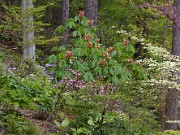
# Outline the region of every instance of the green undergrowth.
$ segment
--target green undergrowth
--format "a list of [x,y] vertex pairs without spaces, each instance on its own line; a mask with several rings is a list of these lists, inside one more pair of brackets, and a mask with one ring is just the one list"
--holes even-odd
[[0,49],[0,55],[4,57],[0,57],[3,59],[1,59],[5,66],[6,64],[6,67],[14,67],[20,65],[21,61],[22,61],[22,57],[21,53],[19,53],[15,51],[10,48],[7,47],[9,46],[1,44]]
[[41,128],[40,128],[36,125],[23,117],[20,112],[14,110],[10,110],[4,109],[6,110],[1,110],[0,113],[0,123],[1,121],[0,125],[2,130],[5,130],[3,131],[4,133],[2,134],[7,135],[43,135],[43,132]]
[[165,131],[159,134],[160,135],[180,135],[180,131],[168,130]]
[[[41,117],[48,116],[48,115],[51,111],[52,104],[54,92],[55,91],[50,82],[45,76],[41,75],[41,70],[39,69],[35,70],[31,70],[31,74],[29,74],[30,72],[28,66],[26,68],[22,69],[17,69],[13,71],[12,70],[7,68],[4,64],[4,59],[3,59],[5,55],[1,53],[0,62],[0,131],[4,132],[5,135],[41,135],[43,134],[40,128],[33,123],[28,120],[21,114],[19,110],[22,109],[29,110],[33,110],[38,114],[36,115],[41,115]],[[24,73],[20,71],[24,70]]]

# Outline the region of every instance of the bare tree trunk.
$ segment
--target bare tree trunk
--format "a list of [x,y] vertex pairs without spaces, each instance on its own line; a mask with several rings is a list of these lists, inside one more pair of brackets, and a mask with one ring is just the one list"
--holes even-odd
[[[176,26],[174,26],[173,31],[173,37],[172,50],[172,54],[175,55],[180,56],[180,29],[179,27],[178,29],[178,27],[179,25],[180,28],[180,26],[180,21],[178,21],[178,25],[178,26]],[[177,21],[180,17],[180,0],[175,0],[174,4],[176,8],[176,15]]]
[[33,8],[33,1],[31,0],[22,0],[22,11],[24,16],[23,25],[23,48],[24,46],[23,51],[23,60],[30,59],[35,60],[35,52],[34,37],[34,33],[33,20],[33,16],[30,9]]
[[98,25],[98,0],[85,0],[85,16],[91,20],[93,20],[93,25],[97,27]]
[[[166,120],[171,120],[169,121],[177,120],[178,118],[178,93],[176,89],[168,89],[168,92],[166,98],[166,103],[165,110]],[[165,122],[165,130],[177,130],[177,123],[169,123]]]
[[[64,25],[69,17],[69,0],[62,0],[62,25]],[[60,44],[61,45],[67,45],[68,37],[68,30],[65,30],[63,34],[62,35],[63,38],[61,39]]]
[[[167,119],[165,120],[177,120],[178,118],[178,99],[179,99],[178,95],[178,91],[175,89],[169,89],[166,97],[166,101],[165,114]],[[175,55],[180,56],[180,30],[174,23],[173,34],[172,50],[172,54]],[[180,17],[180,0],[176,0],[174,1],[174,5],[176,8],[176,16],[177,18]],[[166,130],[170,129],[173,130],[177,130],[177,123],[165,123],[165,128]],[[180,76],[180,73],[173,73],[172,76]],[[177,81],[176,79],[177,83],[179,83],[178,79]]]

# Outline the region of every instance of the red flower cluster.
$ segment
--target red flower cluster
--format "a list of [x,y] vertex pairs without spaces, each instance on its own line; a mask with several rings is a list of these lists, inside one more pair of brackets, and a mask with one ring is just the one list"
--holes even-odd
[[91,39],[91,35],[89,34],[85,34],[84,39],[86,40],[90,40]]
[[129,41],[128,39],[123,39],[123,43],[124,45],[128,45]]
[[88,20],[88,25],[91,26],[93,25],[94,21],[95,20]]
[[136,65],[140,65],[141,63],[141,62],[137,60],[135,63]]
[[104,59],[105,60],[100,60],[99,63],[100,66],[104,66],[106,64],[106,60]]
[[102,47],[100,46],[94,46],[94,48],[100,49]]
[[95,42],[99,43],[101,41],[99,40],[101,39],[97,38],[96,37]]
[[65,55],[66,58],[71,58],[72,56],[72,52],[71,51],[67,51]]
[[109,55],[110,54],[106,51],[102,53],[103,57],[106,58],[110,58]]
[[131,58],[127,58],[126,61],[128,63],[130,63],[134,60]]
[[93,44],[94,43],[90,42],[86,44],[88,46],[86,47],[92,48]]
[[79,11],[78,17],[79,16],[80,18],[84,17],[84,11]]
[[114,48],[110,47],[109,47],[107,51],[110,53],[114,51]]

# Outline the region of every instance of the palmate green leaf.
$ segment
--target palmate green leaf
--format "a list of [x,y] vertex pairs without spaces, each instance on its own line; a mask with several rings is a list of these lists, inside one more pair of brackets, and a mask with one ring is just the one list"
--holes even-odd
[[70,29],[72,29],[75,25],[75,23],[74,22],[70,22],[66,24],[66,27]]
[[70,120],[66,119],[62,121],[61,126],[65,128],[66,127],[69,125],[69,121]]
[[81,22],[82,27],[83,26],[87,26],[87,22],[83,20]]
[[62,60],[63,59],[65,58],[65,54],[61,53],[58,55],[58,58]]
[[117,85],[117,83],[118,85],[120,81],[119,80],[115,75],[113,78],[112,76],[112,83]]
[[102,68],[98,68],[98,73],[101,77],[103,71]]
[[74,19],[73,18],[69,18],[66,22],[66,25],[71,22],[74,22]]
[[78,35],[81,39],[82,37],[82,36],[81,32],[77,31],[77,37]]
[[59,68],[64,69],[62,68],[67,67],[67,62],[66,61],[62,59],[63,60],[60,60],[58,64]]
[[126,48],[127,53],[128,52],[135,53],[135,49],[132,45],[128,45]]
[[64,76],[64,71],[56,71],[55,74],[55,79],[58,81],[62,80]]
[[115,73],[113,69],[111,68],[109,68],[109,73],[112,75],[116,74]]
[[73,53],[73,54],[78,56],[79,57],[83,55],[83,49],[82,48],[78,48],[74,50]]
[[83,39],[80,39],[76,41],[76,45],[79,46],[83,47],[80,45],[82,45],[86,46],[84,45],[85,43]]
[[53,67],[47,67],[46,69],[47,73],[54,73],[55,72],[55,68]]
[[118,52],[115,50],[111,53],[113,55],[111,56],[116,56]]
[[115,66],[115,60],[114,59],[110,59],[109,61],[109,65],[113,66],[114,64]]
[[134,63],[133,62],[130,66],[131,70],[136,70],[137,69],[137,65]]
[[91,28],[93,32],[96,32],[97,30],[98,29],[94,26]]
[[97,54],[93,54],[92,57],[92,59],[97,61],[98,57]]
[[123,70],[121,65],[120,64],[116,64],[118,65],[114,67],[114,72],[117,73],[121,73],[122,71]]
[[60,70],[55,72],[55,77],[57,81],[59,81],[63,79],[65,78],[63,77],[70,78],[72,77],[72,73],[68,72],[70,71],[64,71]]
[[64,73],[66,78],[68,78],[68,79],[72,77],[72,73],[68,71],[65,71]]
[[72,37],[76,37],[78,34],[78,32],[77,31],[73,31],[72,35],[74,36]]
[[74,19],[75,23],[76,22],[79,20],[79,16],[75,16]]
[[142,80],[147,79],[147,75],[141,70],[136,71],[138,72],[137,75],[138,73],[137,78]]
[[[69,128],[75,133],[77,130],[74,128]],[[74,133],[73,135],[75,135]]]
[[[96,53],[101,54],[102,52],[102,50],[101,49],[93,48],[92,49],[92,54],[98,54]],[[100,44],[95,43],[97,42],[92,41],[92,42],[95,46],[98,45]]]
[[[86,135],[90,135],[91,134],[91,130],[90,132],[87,128],[80,128],[78,129],[77,130],[77,135],[78,135],[82,134]],[[76,133],[74,134],[72,135],[76,135]]]
[[85,28],[83,28],[82,31],[84,33],[89,33],[89,29]]
[[119,51],[120,50],[121,50],[122,43],[121,42],[117,42],[114,46],[115,49]]
[[60,124],[55,120],[54,121],[55,125],[59,128],[60,128]]
[[88,70],[87,64],[84,62],[76,61],[75,63],[74,61],[74,66],[76,70],[84,73],[87,69]]
[[124,81],[129,81],[131,77],[129,75],[127,72],[123,72],[119,75],[121,76],[121,80]]
[[94,70],[94,72],[98,74],[100,77],[102,74],[102,68],[98,67],[97,66]]
[[94,79],[94,77],[92,73],[88,72],[87,72],[83,75],[83,79],[86,81],[93,81]]
[[54,52],[58,51],[59,48],[58,47],[54,47],[50,50]]
[[91,126],[94,126],[95,125],[93,121],[91,120],[93,119],[89,119],[87,123]]
[[103,69],[103,74],[105,75],[109,73],[109,67],[107,66],[106,65]]
[[90,64],[91,64],[91,68],[93,68],[97,66],[97,62],[93,60]]
[[60,34],[64,32],[64,27],[61,25],[57,27],[54,31],[55,34]]
[[52,54],[54,55],[49,56],[48,59],[48,63],[53,64],[57,62],[57,58],[56,55]]

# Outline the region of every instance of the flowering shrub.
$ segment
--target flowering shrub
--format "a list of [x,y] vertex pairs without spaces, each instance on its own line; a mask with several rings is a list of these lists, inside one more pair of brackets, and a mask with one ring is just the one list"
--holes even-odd
[[[171,53],[166,49],[161,47],[155,46],[154,46],[150,43],[146,43],[146,40],[142,38],[142,39],[137,38],[139,37],[133,36],[129,33],[125,31],[121,30],[122,31],[117,31],[118,34],[124,35],[124,37],[129,36],[130,39],[136,42],[141,42],[142,45],[143,43],[144,48],[145,48],[149,51],[148,58],[144,59],[141,63],[142,66],[146,68],[145,71],[148,76],[149,79],[148,79],[142,82],[148,82],[147,85],[149,85],[149,83],[152,83],[152,85],[167,87],[171,88],[175,88],[179,90],[180,88],[179,84],[175,81],[173,80],[179,80],[179,76],[177,74],[176,76],[172,74],[173,72],[177,73],[180,72],[179,65],[180,67],[180,57],[169,54]],[[131,63],[131,59],[127,59],[126,61]],[[137,61],[134,63],[139,64],[140,61]],[[145,84],[147,83],[143,83],[141,84]]]
[[[56,100],[60,99],[59,103],[72,114],[76,118],[72,121],[76,123],[74,127],[77,127],[87,123],[90,114],[87,112],[94,111],[94,116],[99,113],[103,116],[111,112],[119,114],[127,113],[129,116],[135,112],[128,112],[123,105],[118,104],[121,103],[130,103],[138,107],[142,105],[142,108],[157,107],[155,103],[161,99],[159,91],[155,91],[160,87],[177,87],[179,86],[172,81],[171,72],[179,71],[177,67],[180,58],[171,56],[165,49],[155,47],[149,44],[146,44],[144,39],[140,39],[124,31],[117,31],[117,34],[121,34],[121,42],[118,42],[108,47],[103,46],[96,35],[96,28],[90,25],[90,20],[83,16],[83,12],[73,19],[71,18],[67,21],[65,26],[59,26],[55,31],[58,33],[62,33],[66,28],[70,32],[68,45],[54,48],[53,49],[57,53],[50,55],[46,62],[54,66],[48,66],[47,70],[52,73],[54,81],[59,82],[64,87],[60,87],[59,97]],[[135,60],[132,58],[136,51],[132,44],[139,41],[149,50],[148,58],[141,60]],[[156,123],[153,118],[148,119],[147,129],[145,132],[144,129],[137,129],[142,126],[141,119],[138,127],[136,124],[132,124],[132,131],[145,134],[155,127],[148,124],[149,121]],[[141,113],[139,112],[135,118],[129,118],[130,121],[137,122]],[[72,86],[73,90],[80,90],[77,92],[75,91],[68,91],[64,94],[64,89],[69,90],[70,86]],[[136,92],[132,93],[134,89],[140,95],[136,95]],[[83,121],[83,124],[79,123],[77,121]],[[145,100],[147,96],[150,100]],[[142,94],[145,99],[141,98]],[[143,80],[141,81],[134,81],[136,80]],[[119,83],[121,86],[117,87]],[[153,116],[151,112],[149,114]],[[130,95],[130,93],[134,94]],[[106,128],[108,127],[102,126]]]
[[[47,68],[49,72],[53,72],[54,78],[57,82],[63,79],[71,79],[76,76],[71,72],[74,71],[80,73],[77,79],[87,81],[104,81],[110,83],[118,84],[121,81],[128,81],[134,78],[139,79],[146,79],[146,75],[144,74],[139,61],[135,61],[131,58],[135,52],[135,50],[132,44],[130,44],[129,40],[125,39],[121,42],[117,42],[117,43],[107,48],[103,46],[98,38],[95,33],[97,29],[93,26],[89,25],[89,20],[84,15],[82,11],[73,19],[71,18],[67,21],[65,26],[59,26],[55,31],[59,33],[63,32],[65,28],[71,32],[69,36],[70,38],[69,42],[67,47],[62,46],[56,49],[61,52],[56,55],[50,55],[47,62],[50,64],[54,64],[55,66]],[[131,59],[131,62],[127,62],[127,59]]]
[[[81,128],[85,128],[84,125],[87,125],[87,122],[90,122],[89,117],[95,118],[98,113],[102,117],[103,117],[109,114],[108,119],[113,117],[112,114],[120,115],[126,113],[124,107],[127,99],[122,96],[118,91],[124,91],[133,89],[135,83],[133,83],[131,87],[126,88],[121,84],[133,80],[132,82],[136,82],[135,80],[142,80],[147,78],[144,73],[143,62],[135,60],[132,58],[135,52],[135,48],[133,46],[134,41],[128,39],[125,35],[121,41],[114,44],[108,47],[103,46],[98,38],[95,34],[96,28],[90,25],[88,19],[81,14],[80,16],[77,16],[73,19],[71,18],[67,21],[65,26],[60,26],[54,31],[58,33],[64,32],[66,28],[69,32],[69,40],[67,46],[63,46],[52,48],[57,52],[49,57],[46,62],[50,64],[47,69],[49,73],[52,73],[54,81],[58,83],[60,87],[57,87],[57,97],[55,97],[55,104],[60,106],[70,114],[73,115],[73,120],[69,119],[70,123],[75,125],[68,125],[72,130],[72,127],[76,129]],[[94,122],[95,125],[90,125],[92,129],[92,132],[96,133],[104,132],[109,129],[109,125],[99,125],[98,123]],[[136,130],[144,130],[142,129],[137,129],[136,124],[132,124],[132,132],[136,132]],[[154,127],[150,126],[151,127],[146,126],[149,128],[145,131],[141,131],[144,133],[148,132]],[[96,127],[102,127],[103,131],[99,129],[94,129],[92,128]],[[112,123],[116,126],[119,124],[113,121]],[[152,117],[146,124],[152,120],[154,123],[154,120]],[[100,122],[106,123],[106,118]],[[117,129],[113,128],[114,132],[117,132]],[[122,125],[127,126],[124,125],[125,121],[122,121]],[[133,119],[129,118],[129,121],[133,121]],[[139,126],[143,123],[139,122]],[[88,113],[93,111],[93,114]],[[128,134],[128,131],[123,131]],[[136,123],[136,120],[133,122]],[[77,90],[79,91],[72,91]]]

